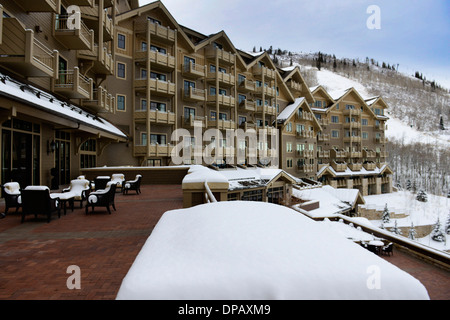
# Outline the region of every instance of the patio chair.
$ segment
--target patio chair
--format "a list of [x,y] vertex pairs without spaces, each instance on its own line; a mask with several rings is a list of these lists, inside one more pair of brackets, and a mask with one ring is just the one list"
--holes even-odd
[[393,255],[393,243],[389,243],[389,244],[383,247],[382,247],[381,251],[383,255],[384,254],[389,255],[387,256]]
[[87,200],[88,194],[89,196],[90,186],[90,181],[89,181],[85,179],[75,179],[71,181],[69,188],[63,189],[62,192],[64,193],[69,192],[74,194],[74,201],[79,201],[80,203],[80,208],[84,207],[83,206],[83,201]]
[[21,206],[21,196],[20,198],[21,193],[20,184],[17,182],[8,182],[10,183],[6,183],[2,186],[3,196],[5,200],[5,210],[4,215],[6,215],[7,214],[9,209],[12,208],[16,208],[16,214]]
[[112,174],[111,181],[115,182],[117,186],[117,188],[116,190],[120,188],[120,192],[124,191],[123,190],[123,186],[125,181],[125,177],[124,174]]
[[114,202],[116,190],[117,185],[113,182],[109,182],[104,190],[99,190],[91,192],[87,200],[86,209],[86,214],[88,214],[89,207],[91,207],[93,213],[95,207],[105,207],[110,215],[111,213],[110,207],[111,205],[116,212],[116,210]]
[[21,191],[22,211],[22,218],[21,222],[24,223],[26,215],[34,214],[36,219],[38,214],[47,216],[47,222],[49,223],[51,220],[51,216],[53,212],[58,212],[58,218],[60,218],[60,213],[59,198],[52,198],[50,195],[50,189],[46,186],[29,186]]
[[99,190],[103,190],[106,189],[106,186],[109,181],[111,181],[111,178],[108,176],[99,176],[94,179],[95,191]]
[[125,182],[123,190],[123,194],[128,194],[128,191],[131,190],[135,190],[137,194],[139,194],[141,193],[140,186],[142,178],[142,175],[138,174],[135,179],[136,180],[127,181]]

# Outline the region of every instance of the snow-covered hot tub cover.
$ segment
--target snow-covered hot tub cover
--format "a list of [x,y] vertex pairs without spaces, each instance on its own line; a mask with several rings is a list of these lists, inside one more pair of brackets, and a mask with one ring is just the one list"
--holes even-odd
[[217,202],[165,213],[146,242],[123,281],[117,296],[118,300],[249,300],[382,299],[429,299],[426,289],[417,279],[374,254],[336,233],[329,232],[321,223],[315,222],[291,209],[267,203],[251,202]]

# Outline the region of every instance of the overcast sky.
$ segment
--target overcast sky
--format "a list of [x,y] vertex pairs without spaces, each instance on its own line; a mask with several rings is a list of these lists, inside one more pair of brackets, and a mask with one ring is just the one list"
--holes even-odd
[[[399,64],[400,71],[411,74],[416,70],[421,72],[430,80],[434,79],[450,89],[450,0],[307,0],[278,0],[272,1],[248,0],[162,0],[164,4],[179,23],[206,35],[224,30],[238,49],[251,51],[254,46],[266,48],[272,47],[295,52],[316,52],[320,51],[340,57],[365,59],[367,57],[391,64]],[[366,13],[370,5],[377,5],[380,10],[380,29],[368,29],[367,20],[371,18],[373,13]],[[154,1],[150,0],[140,0],[141,6]]]

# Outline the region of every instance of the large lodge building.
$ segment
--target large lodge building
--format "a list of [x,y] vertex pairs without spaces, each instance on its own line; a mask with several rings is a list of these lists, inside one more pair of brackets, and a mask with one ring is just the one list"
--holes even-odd
[[[0,0],[0,122],[2,134],[1,145],[1,182],[18,181],[21,185],[36,184],[49,185],[54,175],[60,184],[67,184],[85,168],[104,166],[173,166],[171,153],[176,144],[172,139],[172,133],[181,128],[193,135],[195,126],[202,125],[202,130],[215,129],[225,134],[226,130],[264,129],[270,134],[277,132],[279,168],[296,177],[316,180],[337,188],[358,188],[363,195],[392,192],[392,171],[386,163],[385,138],[386,121],[385,110],[387,106],[380,96],[366,100],[353,88],[340,92],[329,92],[322,87],[309,88],[298,67],[279,69],[266,52],[250,53],[238,50],[223,31],[208,36],[179,25],[160,0],[139,8],[138,0]],[[236,159],[236,166],[249,166],[250,146],[246,139],[231,144],[224,139],[217,143],[224,158],[236,155],[238,150],[243,151],[244,158]],[[269,141],[256,147],[273,157],[274,148]],[[215,164],[219,168],[230,164],[220,158]],[[190,137],[191,146],[204,144]],[[184,164],[200,164],[192,160]]]

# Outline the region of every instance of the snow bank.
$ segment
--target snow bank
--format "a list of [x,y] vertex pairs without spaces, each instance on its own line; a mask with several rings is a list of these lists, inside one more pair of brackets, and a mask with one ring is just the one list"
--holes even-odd
[[[420,282],[405,272],[336,233],[330,233],[321,223],[312,221],[291,209],[266,203],[252,202],[219,202],[165,213],[146,242],[123,281],[117,296],[119,300],[137,299],[182,300],[283,300],[348,299],[429,299],[426,289]],[[380,281],[372,282],[374,277]]]

